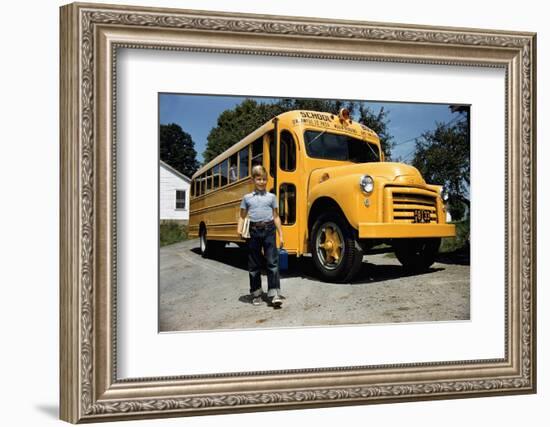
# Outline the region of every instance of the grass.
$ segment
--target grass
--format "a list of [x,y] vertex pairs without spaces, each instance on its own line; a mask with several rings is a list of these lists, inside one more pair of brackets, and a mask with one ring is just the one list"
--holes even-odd
[[462,249],[467,248],[469,244],[470,226],[469,219],[461,221],[456,221],[450,222],[456,226],[456,237],[448,238],[443,238],[442,241],[439,252],[442,253],[446,253],[455,252]]
[[160,224],[160,245],[161,247],[187,240],[188,236],[188,226],[175,222],[169,221]]

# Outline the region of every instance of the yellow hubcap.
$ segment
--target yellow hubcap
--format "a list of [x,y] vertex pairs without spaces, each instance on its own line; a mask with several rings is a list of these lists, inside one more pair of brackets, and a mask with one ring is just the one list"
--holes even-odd
[[339,234],[333,229],[327,226],[323,231],[325,237],[323,243],[320,243],[319,247],[323,248],[326,254],[326,263],[338,262],[341,256],[342,244]]

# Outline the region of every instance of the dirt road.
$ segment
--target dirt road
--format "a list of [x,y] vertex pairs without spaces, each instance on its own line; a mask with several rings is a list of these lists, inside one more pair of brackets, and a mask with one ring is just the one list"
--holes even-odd
[[[440,257],[427,273],[412,275],[406,275],[396,259],[385,254],[368,255],[364,258],[362,269],[352,284],[335,284],[322,282],[317,279],[310,258],[304,258],[281,275],[281,290],[285,299],[282,309],[275,309],[266,303],[260,306],[252,306],[248,296],[248,277],[245,251],[233,245],[228,246],[221,255],[213,259],[203,259],[198,251],[198,240],[191,240],[160,248],[160,328],[161,332],[174,331],[228,329],[267,328],[313,326],[350,324],[466,320],[470,318],[470,264],[463,260]],[[263,288],[267,288],[266,276],[262,276]]]

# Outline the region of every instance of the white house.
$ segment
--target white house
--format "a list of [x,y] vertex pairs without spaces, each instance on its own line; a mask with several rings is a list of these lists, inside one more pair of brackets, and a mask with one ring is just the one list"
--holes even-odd
[[160,221],[173,220],[179,221],[187,223],[189,219],[189,208],[190,178],[175,169],[162,161],[160,161],[160,176],[159,201]]

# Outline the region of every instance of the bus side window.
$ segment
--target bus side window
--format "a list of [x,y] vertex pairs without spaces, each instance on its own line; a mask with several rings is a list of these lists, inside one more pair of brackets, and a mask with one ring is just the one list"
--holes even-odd
[[205,193],[205,185],[204,174],[202,174],[198,179],[199,191],[199,195],[204,195]]
[[280,137],[280,168],[285,171],[294,171],[296,168],[296,145],[293,137],[291,133],[286,130],[282,130]]
[[221,164],[221,185],[222,187],[228,184],[228,161],[226,158]]
[[235,182],[236,181],[238,176],[237,171],[237,154],[235,154],[230,157],[229,162],[229,183]]
[[251,163],[252,167],[256,166],[257,165],[263,165],[263,137],[261,137],[253,142],[252,147],[252,152]]
[[219,176],[220,166],[219,164],[213,167],[213,189],[215,189],[219,188]]
[[248,163],[249,157],[249,146],[248,146],[239,151],[239,179],[246,178],[249,174],[249,161]]

